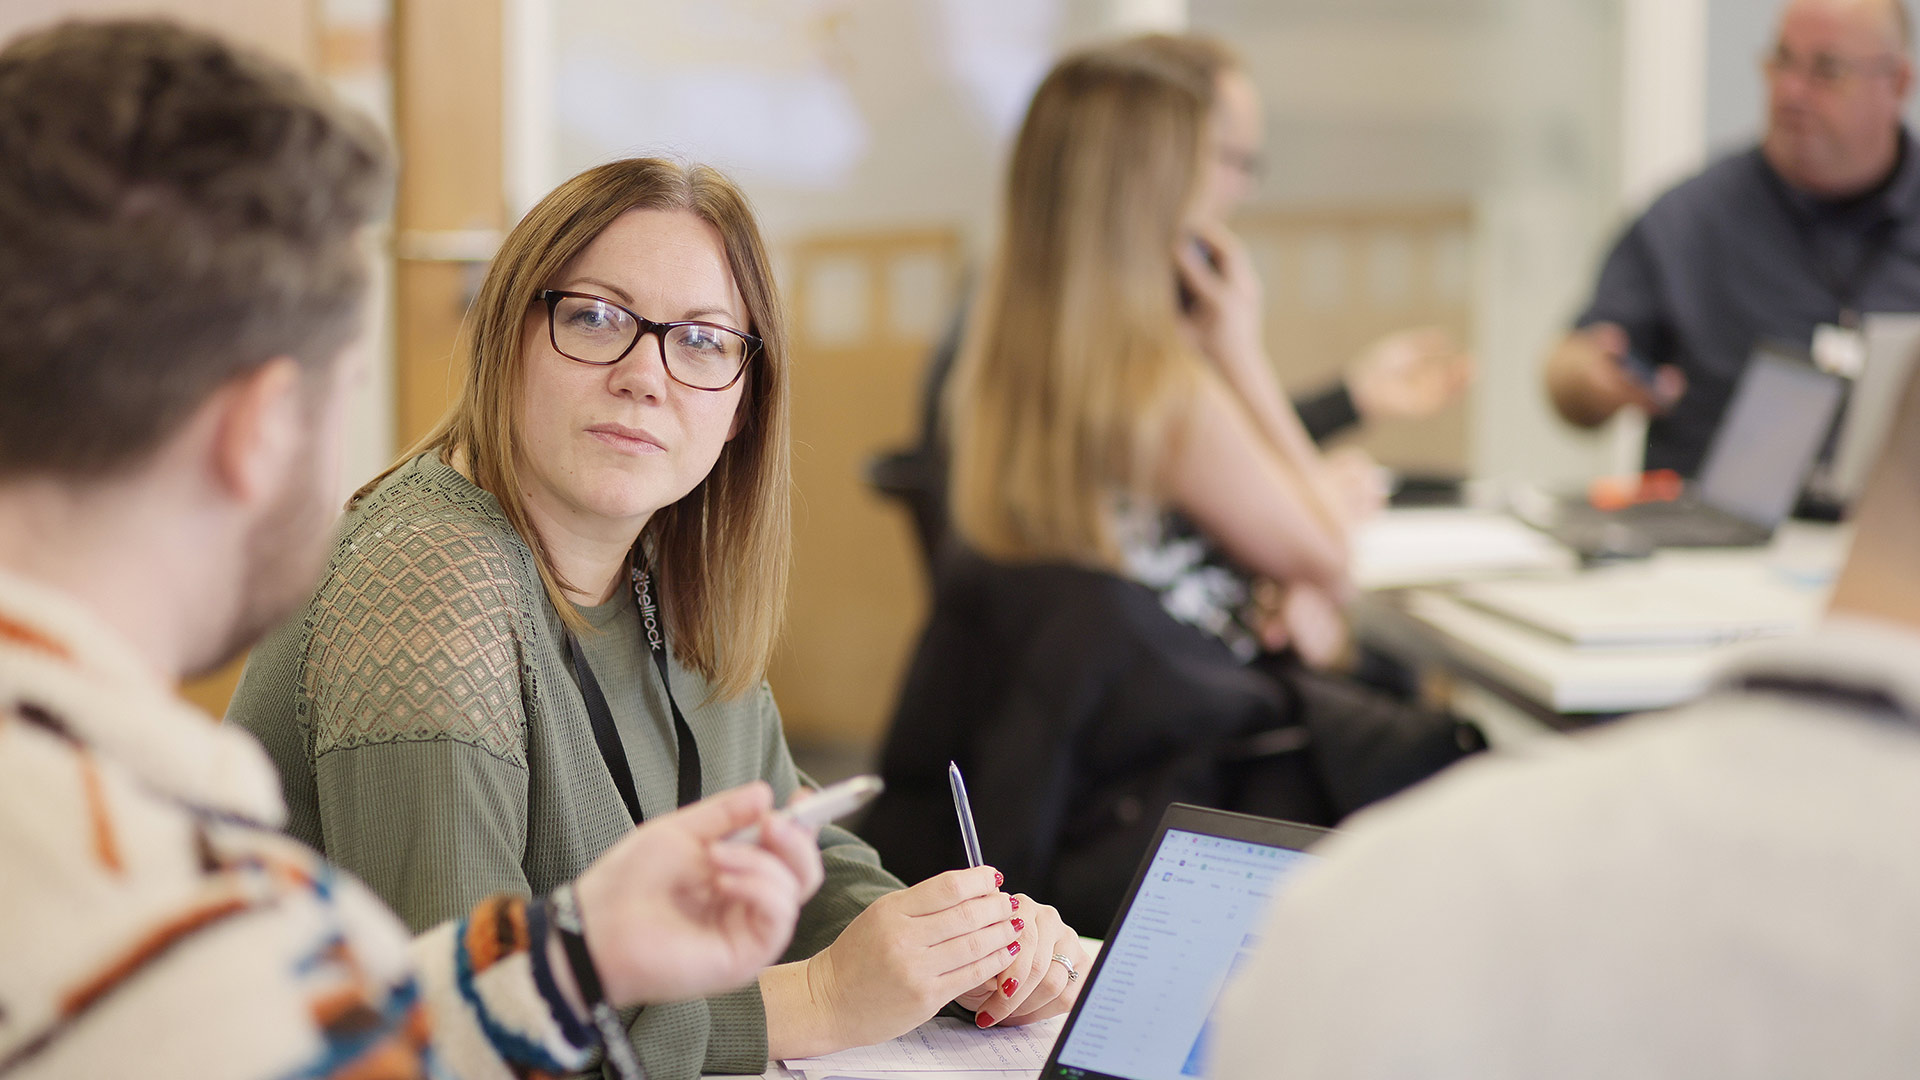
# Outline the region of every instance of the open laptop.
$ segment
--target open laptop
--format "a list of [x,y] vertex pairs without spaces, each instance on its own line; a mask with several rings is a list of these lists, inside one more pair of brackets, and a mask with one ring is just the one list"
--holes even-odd
[[1214,1007],[1230,976],[1254,949],[1270,901],[1297,870],[1315,860],[1306,848],[1326,835],[1327,830],[1176,803],[1164,814],[1083,988],[1040,1075],[1045,1080],[1184,1080],[1205,1076]]
[[1701,472],[1678,501],[1639,504],[1612,511],[1602,511],[1582,501],[1559,502],[1545,520],[1528,521],[1584,555],[1640,554],[1657,547],[1744,547],[1764,544],[1791,510],[1828,433],[1845,391],[1843,379],[1820,371],[1803,359],[1771,345],[1757,349],[1741,378],[1707,452]]
[[1840,423],[1832,462],[1826,473],[1821,494],[1843,507],[1859,496],[1884,443],[1920,345],[1920,314],[1883,313],[1866,315],[1863,326],[1866,350],[1865,367],[1852,385]]

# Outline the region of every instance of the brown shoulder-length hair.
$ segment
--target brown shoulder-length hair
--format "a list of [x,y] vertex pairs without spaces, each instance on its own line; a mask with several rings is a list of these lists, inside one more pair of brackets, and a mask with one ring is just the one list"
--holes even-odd
[[[572,177],[539,202],[505,238],[462,325],[457,350],[467,369],[460,397],[437,426],[386,472],[426,451],[463,455],[475,482],[497,498],[508,520],[534,551],[542,583],[559,616],[578,634],[587,630],[527,513],[515,462],[521,444],[515,421],[522,386],[524,326],[537,295],[614,220],[630,210],[687,210],[713,226],[722,238],[731,274],[748,309],[750,331],[763,343],[747,364],[738,433],[726,443],[709,475],[685,497],[653,514],[639,541],[657,575],[673,651],[680,662],[707,678],[720,698],[736,698],[762,681],[784,617],[791,553],[789,355],[788,331],[766,248],[749,204],[736,185],[710,167],[640,157],[605,164]],[[356,500],[377,485],[384,474],[356,493]]]
[[958,534],[983,555],[1005,561],[1065,561],[1117,569],[1116,500],[1130,493],[1149,495],[1154,473],[1204,369],[1181,331],[1174,260],[1197,185],[1213,90],[1195,70],[1134,42],[1076,53],[1060,62],[1037,89],[1013,149],[996,254],[968,328],[945,403],[953,451],[951,511]]

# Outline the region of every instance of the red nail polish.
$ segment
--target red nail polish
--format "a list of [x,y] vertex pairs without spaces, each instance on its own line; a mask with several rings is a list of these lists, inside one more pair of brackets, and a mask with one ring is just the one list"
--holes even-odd
[[1011,954],[1018,954],[1021,948],[1020,943],[1017,941],[1012,943],[1007,947],[1007,951]]
[[1019,984],[1016,979],[1009,978],[1004,980],[1001,986],[1004,995],[1010,997],[1017,989]]
[[992,1017],[985,1011],[979,1011],[976,1016],[976,1023],[979,1028],[986,1028],[992,1025],[993,1021]]
[[1017,932],[1023,931],[1024,927],[1024,921],[1018,918],[1013,918],[1011,921],[1012,928]]
[[998,888],[1004,885],[1004,875],[996,870],[995,875],[995,886]]
[[1020,900],[1016,897],[1011,897],[1010,900],[1012,910],[1017,911],[1020,906]]

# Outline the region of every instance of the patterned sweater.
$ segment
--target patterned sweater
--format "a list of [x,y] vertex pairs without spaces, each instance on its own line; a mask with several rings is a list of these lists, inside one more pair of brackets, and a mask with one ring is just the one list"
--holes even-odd
[[528,904],[510,896],[485,899],[470,913],[415,939],[364,887],[279,831],[285,815],[276,777],[257,743],[181,700],[120,638],[74,600],[0,572],[0,958],[0,1077],[512,1077],[580,1067],[589,1049],[566,1041],[554,1002],[535,988],[546,950],[528,948]]
[[[632,825],[596,745],[557,614],[542,588],[532,553],[490,495],[430,453],[403,466],[349,512],[323,582],[304,613],[256,647],[228,715],[260,736],[282,772],[290,808],[289,830],[356,874],[415,927],[432,925],[493,892],[542,895],[575,878]],[[649,1006],[628,1024],[633,1046],[652,1080],[693,1080],[704,1073],[760,1073],[768,1060],[765,1007],[756,985],[705,1000]],[[622,633],[600,631],[581,640],[611,707],[646,816],[669,812],[677,799],[677,744],[660,678],[640,643],[629,603]],[[803,781],[791,760],[771,693],[765,686],[734,700],[717,699],[702,677],[674,662],[672,688],[698,744],[704,794],[765,778],[782,801]],[[787,959],[805,958],[827,946],[873,899],[900,887],[871,848],[843,829],[820,834],[826,882],[804,908]],[[610,605],[589,615],[596,624],[621,613]]]

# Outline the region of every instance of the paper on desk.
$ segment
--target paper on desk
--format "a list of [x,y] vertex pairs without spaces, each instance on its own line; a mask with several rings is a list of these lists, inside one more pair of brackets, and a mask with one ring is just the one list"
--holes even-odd
[[924,1072],[957,1073],[980,1072],[1021,1072],[1035,1075],[1044,1065],[1065,1020],[1057,1017],[1030,1025],[982,1030],[954,1018],[937,1018],[896,1039],[871,1046],[847,1050],[815,1058],[785,1060],[786,1067],[813,1075],[861,1076],[867,1073]]
[[[877,1070],[867,1070],[863,1072],[852,1072],[845,1070],[818,1070],[792,1073],[802,1080],[902,1080],[902,1073]],[[1038,1076],[1038,1067],[1031,1069],[1015,1071],[1011,1070],[939,1072],[940,1080],[1019,1080]]]
[[[803,1080],[900,1080],[901,1072],[886,1072],[877,1068],[869,1068],[864,1072],[850,1072],[844,1068],[828,1068],[828,1070],[816,1070],[792,1074]],[[1022,1068],[1017,1072],[1011,1068],[996,1068],[996,1070],[980,1070],[976,1072],[941,1072],[941,1080],[1020,1080],[1021,1076],[1039,1076],[1040,1068]]]
[[1828,587],[1778,573],[1759,551],[1666,551],[1650,560],[1600,569],[1566,579],[1479,582],[1460,586],[1456,594],[1465,602],[1582,647],[1687,647],[1804,632],[1817,623],[1827,604]]
[[1358,588],[1370,590],[1468,580],[1495,574],[1571,570],[1577,566],[1577,557],[1567,548],[1508,515],[1475,509],[1430,508],[1389,510],[1358,528],[1354,538],[1351,575]]

